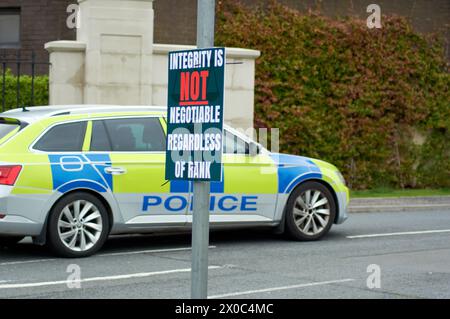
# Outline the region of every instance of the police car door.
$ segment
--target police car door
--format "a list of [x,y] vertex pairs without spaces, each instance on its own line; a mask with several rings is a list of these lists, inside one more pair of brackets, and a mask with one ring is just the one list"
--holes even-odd
[[[250,154],[250,145],[249,140],[235,131],[227,128],[224,132],[224,143],[222,182],[211,182],[210,219],[211,223],[261,223],[273,221],[277,199],[278,187],[278,183],[277,170],[272,159],[267,154],[259,153]],[[188,221],[192,221],[191,210]]]
[[91,151],[99,151],[110,150],[111,167],[106,169],[106,173],[113,175],[113,192],[121,211],[122,215],[127,226],[137,228],[156,225],[169,226],[180,226],[186,224],[186,215],[188,195],[188,187],[183,185],[173,185],[165,181],[165,133],[159,117],[124,117],[115,119],[94,120],[92,126],[92,134]]

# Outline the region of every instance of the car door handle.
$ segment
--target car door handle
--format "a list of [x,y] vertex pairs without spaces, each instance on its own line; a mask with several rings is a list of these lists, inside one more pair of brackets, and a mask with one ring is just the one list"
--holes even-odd
[[126,173],[126,169],[118,167],[108,167],[106,168],[105,169],[105,173],[107,173],[113,175],[121,175]]

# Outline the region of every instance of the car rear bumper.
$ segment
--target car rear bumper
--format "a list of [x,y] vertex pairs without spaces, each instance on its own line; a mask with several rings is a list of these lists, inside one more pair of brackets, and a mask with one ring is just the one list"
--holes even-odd
[[11,194],[12,187],[0,185],[0,214],[5,217],[0,218],[0,235],[12,235],[35,236],[39,235],[45,223],[46,217],[47,205],[50,195],[30,194]]
[[35,236],[39,235],[42,229],[43,225],[42,223],[37,223],[33,221],[22,216],[14,215],[6,215],[4,218],[0,219],[0,235],[12,235],[31,236]]

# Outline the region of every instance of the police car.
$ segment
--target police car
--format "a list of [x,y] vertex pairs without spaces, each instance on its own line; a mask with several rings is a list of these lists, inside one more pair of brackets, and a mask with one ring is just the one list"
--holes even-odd
[[[84,106],[37,107],[11,110],[0,114],[0,243],[5,244],[19,241],[26,236],[31,236],[36,244],[46,244],[59,255],[67,257],[82,257],[92,255],[100,249],[109,235],[179,230],[189,230],[192,222],[193,192],[192,181],[165,181],[166,107]],[[320,160],[297,156],[272,153],[231,127],[224,126],[223,178],[221,182],[211,182],[210,219],[212,228],[231,228],[243,226],[272,226],[279,233],[283,232],[298,240],[316,240],[324,236],[333,224],[340,224],[346,220],[349,195],[344,179],[335,166]],[[256,145],[257,152],[248,151]]]

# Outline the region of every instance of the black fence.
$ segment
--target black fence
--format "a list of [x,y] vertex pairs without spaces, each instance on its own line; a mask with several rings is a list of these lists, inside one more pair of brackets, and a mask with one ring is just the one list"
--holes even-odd
[[34,105],[35,92],[34,91],[35,87],[36,69],[37,65],[50,65],[50,62],[37,61],[35,51],[13,50],[6,50],[2,52],[0,50],[0,76],[2,80],[1,83],[1,110],[3,113],[6,109],[6,96],[8,88],[6,83],[7,69],[11,70],[12,74],[16,76],[15,92],[16,98],[16,108],[24,107],[21,101],[21,93],[23,93],[23,88],[21,91],[21,85],[20,80],[22,75],[27,75],[31,77],[30,97],[31,101],[30,106]]

